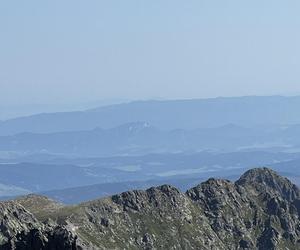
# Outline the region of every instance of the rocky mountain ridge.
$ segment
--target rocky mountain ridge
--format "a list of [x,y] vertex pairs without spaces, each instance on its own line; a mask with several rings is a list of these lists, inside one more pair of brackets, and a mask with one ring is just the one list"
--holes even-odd
[[47,250],[58,249],[79,249],[76,242],[77,236],[73,235],[65,226],[61,226],[54,223],[42,223],[36,219],[34,215],[33,215],[15,201],[0,202],[0,219],[1,223],[0,228],[0,249],[7,250],[15,249],[26,250],[36,250],[43,249]]
[[[144,190],[130,191],[102,199],[92,201],[73,206],[66,206],[56,205],[35,196],[26,197],[13,201],[0,203],[1,230],[0,239],[1,249],[208,249],[300,249],[300,190],[287,179],[266,168],[260,168],[247,171],[234,183],[227,180],[215,179],[210,179],[183,193],[171,186],[165,185]],[[16,248],[20,243],[22,247]],[[40,206],[41,210],[36,208]]]

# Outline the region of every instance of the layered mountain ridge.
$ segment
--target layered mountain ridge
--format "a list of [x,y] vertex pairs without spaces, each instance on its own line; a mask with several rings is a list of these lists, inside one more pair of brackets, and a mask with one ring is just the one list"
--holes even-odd
[[47,199],[34,195],[22,197],[16,200],[0,203],[1,232],[0,237],[1,249],[300,249],[300,190],[286,178],[280,176],[275,172],[267,168],[258,168],[247,171],[234,183],[227,180],[217,179],[210,179],[189,190],[184,193],[169,185],[164,185],[144,190],[129,191],[117,195],[72,206],[63,206]]
[[43,133],[49,133],[67,131],[77,131],[93,129],[97,127],[106,128],[116,127],[129,122],[138,121],[145,121],[157,127],[164,129],[176,129],[180,128],[185,129],[208,128],[217,127],[232,123],[243,126],[248,126],[260,124],[258,121],[264,121],[264,124],[300,124],[299,112],[300,96],[289,97],[277,96],[246,96],[244,97],[235,97],[203,99],[179,100],[153,101],[139,101],[100,107],[92,110],[54,113],[45,113],[12,119],[0,122],[0,135],[11,135],[24,132]]

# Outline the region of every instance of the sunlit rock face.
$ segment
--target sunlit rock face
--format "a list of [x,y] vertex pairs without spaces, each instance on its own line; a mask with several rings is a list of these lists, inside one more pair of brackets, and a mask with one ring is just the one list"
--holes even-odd
[[278,175],[272,170],[265,168],[260,168],[247,171],[234,183],[227,180],[211,179],[183,193],[168,184],[144,190],[126,192],[102,199],[92,201],[73,206],[64,206],[46,198],[32,195],[23,197],[13,201],[0,203],[0,210],[1,230],[0,239],[1,249],[171,249],[300,249],[300,190],[288,180]]

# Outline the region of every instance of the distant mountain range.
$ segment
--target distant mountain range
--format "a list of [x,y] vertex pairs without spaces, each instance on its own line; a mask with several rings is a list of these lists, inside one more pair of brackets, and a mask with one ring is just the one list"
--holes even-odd
[[178,129],[176,130],[163,130],[153,126],[145,122],[135,122],[126,124],[110,129],[101,129],[99,128],[87,131],[60,132],[47,134],[29,133],[22,133],[10,136],[0,136],[0,157],[5,154],[27,156],[25,155],[44,154],[71,157],[91,157],[123,155],[139,155],[157,153],[173,153],[184,152],[189,153],[203,151],[224,152],[250,150],[281,151],[297,152],[300,151],[300,125],[294,125],[275,128],[246,128],[232,124],[214,128],[203,128],[191,130]]
[[[294,175],[293,180],[299,184],[300,173],[297,169],[300,157],[300,97],[274,97],[254,97],[220,98],[196,100],[161,101],[143,101],[107,106],[96,109],[79,112],[53,113],[30,116],[0,122],[0,196],[12,196],[29,193],[42,193],[46,192],[64,202],[82,201],[93,197],[95,193],[110,194],[132,188],[147,187],[150,183],[161,184],[167,181],[178,187],[185,187],[185,180],[200,179],[210,176],[225,177],[236,176],[250,167],[265,166],[280,167],[276,170],[288,176]],[[82,194],[76,199],[71,195],[75,193]]]
[[279,96],[263,97],[244,97],[222,98],[191,100],[153,101],[140,101],[103,107],[80,112],[47,113],[13,119],[0,122],[0,135],[11,135],[24,132],[41,133],[50,133],[66,131],[75,131],[90,130],[97,127],[104,128],[111,128],[119,126],[123,124],[139,121],[144,121],[149,123],[156,127],[169,130],[176,129],[189,129],[218,127],[230,124],[235,124],[240,126],[249,127],[258,125],[291,124],[300,124],[300,97],[283,97]]

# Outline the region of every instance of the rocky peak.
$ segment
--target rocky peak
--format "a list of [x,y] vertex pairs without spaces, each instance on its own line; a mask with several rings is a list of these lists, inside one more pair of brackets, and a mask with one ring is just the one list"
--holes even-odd
[[[43,249],[48,250],[57,250],[61,249],[70,250],[78,250],[82,248],[76,243],[77,237],[65,227],[61,225],[46,225],[35,218],[35,216],[28,211],[16,201],[9,201],[5,202],[0,202],[0,249],[9,250],[16,250],[20,249],[29,250],[39,250]],[[28,199],[33,198],[30,195]]]
[[143,209],[150,209],[151,207],[155,207],[162,206],[169,203],[174,204],[179,199],[183,197],[183,194],[176,188],[169,185],[161,185],[163,186],[149,188],[145,191],[139,190],[125,192],[118,195],[112,196],[112,201],[120,205],[122,205],[124,210],[128,210],[129,209],[139,211]]
[[267,194],[271,196],[280,196],[288,201],[292,201],[300,197],[300,193],[298,188],[286,178],[279,175],[274,171],[268,168],[256,168],[249,170],[242,175],[238,181],[236,181],[236,184],[245,188],[249,191],[257,195],[263,194]]
[[187,195],[194,200],[197,200],[214,197],[221,196],[229,192],[233,192],[235,187],[234,188],[234,184],[227,180],[217,179],[211,178],[204,182],[193,188],[192,188],[186,192]]
[[23,231],[28,231],[35,227],[39,228],[42,226],[41,225],[35,217],[22,206],[13,201],[8,201],[6,202],[0,202],[0,227],[1,231],[0,236],[2,233],[2,237],[0,237],[0,244],[1,246],[1,241],[3,242],[8,241],[11,235],[16,235],[18,232]]
[[[3,249],[25,249],[79,249],[83,246],[87,249],[200,249],[211,250],[248,249],[261,250],[270,249],[279,250],[284,249],[295,250],[300,249],[300,201],[298,188],[289,181],[270,169],[262,168],[247,171],[239,180],[234,183],[227,180],[217,179],[210,179],[183,193],[171,186],[165,185],[144,190],[138,190],[130,191],[109,197],[69,207],[61,207],[57,209],[43,209],[49,207],[52,203],[44,197],[30,196],[19,201],[0,205],[0,212],[1,226],[10,230],[1,230],[1,239],[5,239],[3,244],[9,247]],[[32,204],[43,204],[39,206],[49,218],[53,219],[53,224],[48,225],[39,221],[24,208],[33,209]]]

